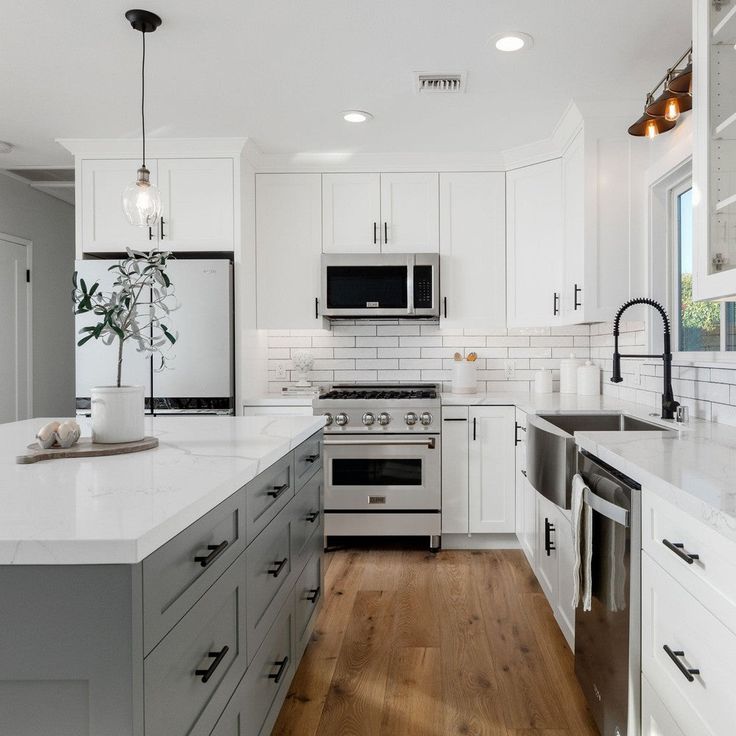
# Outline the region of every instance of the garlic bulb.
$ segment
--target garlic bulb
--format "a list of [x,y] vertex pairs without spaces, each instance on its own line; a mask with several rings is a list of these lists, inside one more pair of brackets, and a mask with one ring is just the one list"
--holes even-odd
[[38,432],[36,436],[39,442],[39,444],[43,449],[47,449],[53,446],[56,441],[56,432],[61,424],[57,421],[51,421],[42,427]]
[[59,446],[66,449],[76,443],[80,436],[80,429],[78,424],[73,420],[68,420],[61,424],[56,431],[56,440]]

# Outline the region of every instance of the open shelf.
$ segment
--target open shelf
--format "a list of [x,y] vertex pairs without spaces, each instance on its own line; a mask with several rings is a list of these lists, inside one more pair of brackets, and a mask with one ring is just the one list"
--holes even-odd
[[734,194],[719,201],[718,201],[715,208],[717,212],[723,211],[730,207],[736,204],[736,194]]
[[736,112],[734,112],[715,128],[715,137],[722,139],[736,139]]
[[714,27],[712,31],[712,38],[715,43],[727,44],[736,42],[736,4],[726,12],[724,16]]

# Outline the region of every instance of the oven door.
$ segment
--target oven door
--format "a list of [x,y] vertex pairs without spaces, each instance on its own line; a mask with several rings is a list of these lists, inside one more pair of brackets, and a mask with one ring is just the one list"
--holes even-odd
[[324,445],[325,480],[325,511],[364,511],[439,510],[441,501],[440,484],[440,435],[407,436],[386,434],[376,438],[356,435],[325,436]]

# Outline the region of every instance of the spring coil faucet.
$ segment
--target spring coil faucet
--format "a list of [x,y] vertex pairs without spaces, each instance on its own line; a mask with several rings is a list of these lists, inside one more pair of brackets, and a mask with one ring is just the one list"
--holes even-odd
[[[623,381],[621,374],[621,358],[662,358],[664,366],[663,372],[664,378],[661,419],[674,419],[679,403],[674,399],[671,374],[672,358],[670,339],[670,323],[669,318],[662,305],[652,299],[644,297],[638,297],[625,302],[618,310],[615,316],[613,324],[614,347],[612,376],[610,380],[614,383],[619,383]],[[650,306],[659,312],[663,321],[663,335],[664,351],[662,355],[620,354],[618,342],[621,316],[629,307],[641,304]]]

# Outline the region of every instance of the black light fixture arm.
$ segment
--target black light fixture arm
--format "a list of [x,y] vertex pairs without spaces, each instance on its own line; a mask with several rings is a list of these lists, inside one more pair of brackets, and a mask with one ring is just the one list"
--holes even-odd
[[[614,318],[613,327],[614,346],[612,375],[611,382],[618,383],[623,381],[621,374],[621,358],[658,358],[663,360],[663,382],[662,407],[661,418],[666,419],[674,419],[679,403],[674,400],[672,385],[671,371],[672,361],[670,320],[663,306],[653,299],[642,297],[638,297],[628,301],[619,308]],[[658,311],[663,321],[663,354],[659,355],[655,354],[644,355],[640,354],[619,354],[620,321],[622,314],[630,307],[640,304],[650,306]]]

